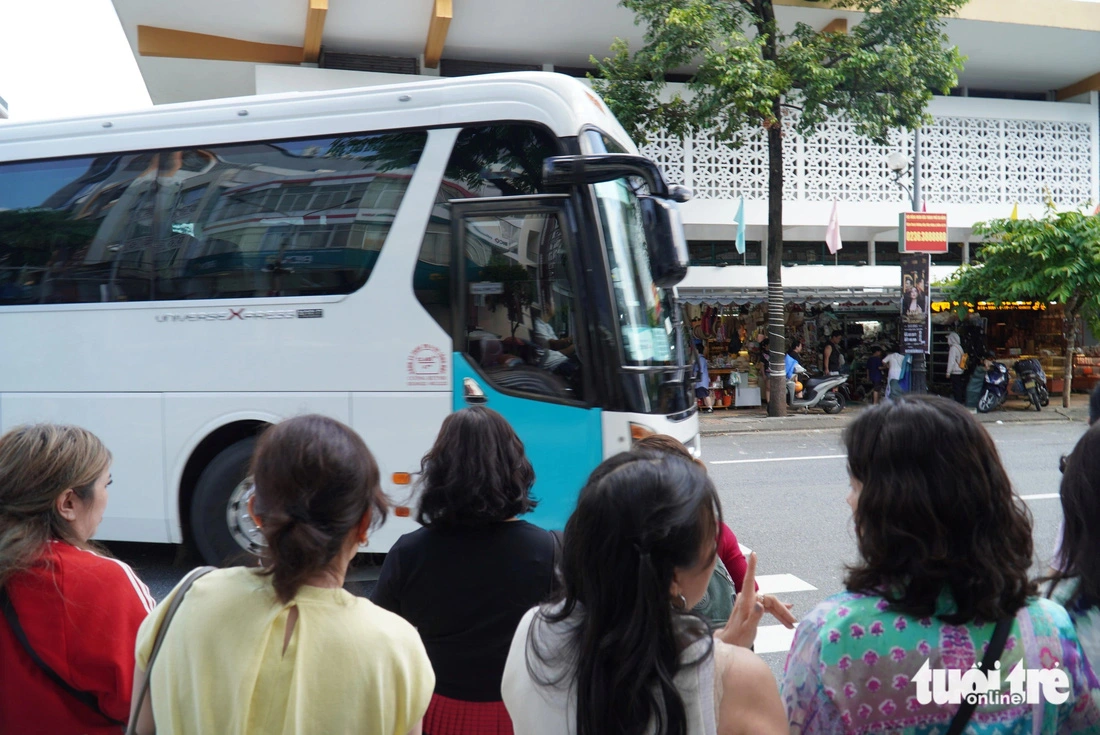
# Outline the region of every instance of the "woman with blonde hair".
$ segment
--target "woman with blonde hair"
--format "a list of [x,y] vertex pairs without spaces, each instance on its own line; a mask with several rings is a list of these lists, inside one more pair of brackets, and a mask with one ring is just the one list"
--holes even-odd
[[118,733],[129,714],[134,661],[134,643],[138,628],[154,604],[148,590],[128,565],[108,557],[90,542],[105,512],[112,455],[96,436],[80,427],[45,424],[19,426],[0,437],[0,603],[4,620],[0,621],[0,732],[25,734]]

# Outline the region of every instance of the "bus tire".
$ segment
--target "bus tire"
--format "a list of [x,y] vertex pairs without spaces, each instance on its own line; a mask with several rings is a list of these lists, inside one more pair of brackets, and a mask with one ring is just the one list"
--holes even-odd
[[253,436],[232,444],[217,454],[201,473],[192,498],[190,522],[194,543],[206,563],[221,566],[241,564],[254,565],[258,563],[258,553],[262,547],[246,541],[249,536],[258,537],[257,529],[252,525],[243,502],[245,495],[243,489],[256,440]]

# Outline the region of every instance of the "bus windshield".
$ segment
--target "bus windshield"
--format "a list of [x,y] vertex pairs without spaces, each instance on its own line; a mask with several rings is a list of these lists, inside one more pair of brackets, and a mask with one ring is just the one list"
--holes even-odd
[[677,367],[683,364],[677,353],[674,326],[675,319],[670,309],[671,297],[655,285],[650,271],[649,258],[637,193],[628,180],[619,179],[593,185],[597,203],[622,342],[624,365],[640,367]]

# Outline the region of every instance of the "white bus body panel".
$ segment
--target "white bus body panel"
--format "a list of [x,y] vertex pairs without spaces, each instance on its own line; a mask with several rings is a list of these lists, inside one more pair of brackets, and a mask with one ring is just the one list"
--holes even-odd
[[[0,126],[0,162],[434,126],[368,282],[350,295],[5,306],[0,309],[0,425],[5,430],[24,422],[52,421],[82,424],[102,438],[114,454],[112,499],[97,537],[118,541],[182,541],[178,493],[185,464],[200,442],[218,428],[237,421],[274,421],[311,411],[349,422],[364,438],[379,460],[384,488],[397,505],[411,505],[410,487],[392,484],[394,472],[416,472],[443,419],[453,410],[452,339],[419,304],[411,286],[420,246],[458,129],[465,123],[512,121],[540,122],[560,137],[576,136],[589,124],[614,137],[628,152],[637,150],[597,97],[576,81],[562,76],[526,73],[443,80],[326,93],[278,95],[165,106],[148,111],[80,119]],[[631,419],[676,436],[697,421],[674,425],[659,417],[604,413],[605,455],[619,449]],[[411,379],[411,355],[425,345],[446,357],[442,377],[430,385]],[[410,519],[393,517],[371,537],[368,550],[386,551],[399,535],[416,527]],[[294,318],[298,309],[321,309],[322,318]]]

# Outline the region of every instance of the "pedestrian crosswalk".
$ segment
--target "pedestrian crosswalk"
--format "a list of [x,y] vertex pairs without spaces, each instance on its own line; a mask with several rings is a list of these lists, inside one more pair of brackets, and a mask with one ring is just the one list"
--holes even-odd
[[[786,602],[785,594],[816,591],[818,588],[793,574],[783,573],[781,574],[757,575],[756,579],[759,594],[775,595]],[[792,644],[795,631],[779,624],[773,625],[761,625],[758,629],[753,650],[758,654],[771,654],[786,653]],[[740,544],[741,551],[747,556],[753,550]]]

